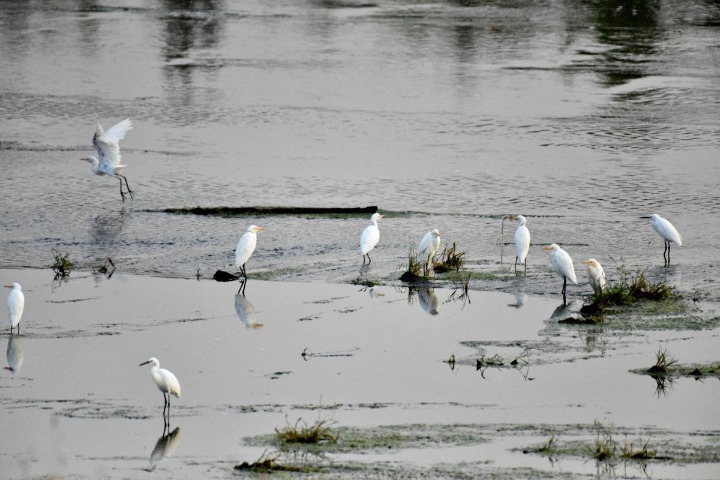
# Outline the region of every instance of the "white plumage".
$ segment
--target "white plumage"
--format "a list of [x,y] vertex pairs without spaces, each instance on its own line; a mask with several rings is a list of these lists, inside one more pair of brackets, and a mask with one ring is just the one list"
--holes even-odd
[[549,259],[556,273],[563,278],[563,287],[562,291],[563,297],[565,297],[566,289],[566,284],[568,279],[577,285],[577,279],[571,257],[567,252],[556,244],[550,244],[552,245],[543,247],[543,249],[549,251]]
[[426,275],[429,268],[430,262],[438,250],[441,242],[440,233],[438,229],[430,230],[424,235],[419,244],[416,258],[418,262],[422,263]]
[[10,326],[10,332],[12,335],[13,328],[17,327],[17,332],[19,335],[19,325],[24,309],[25,298],[23,293],[22,293],[20,284],[14,283],[5,286],[12,289],[7,298],[8,321]]
[[235,253],[236,257],[235,264],[240,270],[240,272],[245,279],[247,279],[245,265],[255,250],[257,243],[257,232],[264,230],[264,227],[259,227],[255,225],[250,225],[241,237],[238,242]]
[[665,247],[663,255],[667,264],[670,262],[670,246],[672,242],[679,246],[682,246],[682,240],[680,235],[676,228],[666,219],[657,214],[653,214],[650,219],[651,224],[657,233],[664,239]]
[[591,258],[587,260],[581,261],[581,264],[587,265],[588,280],[596,295],[601,294],[606,284],[606,277],[602,266],[596,259]]
[[516,256],[515,263],[515,270],[517,267],[517,263],[525,264],[524,265],[527,271],[527,256],[530,244],[530,233],[526,225],[526,218],[521,215],[510,217],[510,218],[518,221],[517,227],[514,236],[514,243]]
[[363,263],[365,263],[365,257],[367,255],[368,263],[372,262],[368,253],[378,244],[380,237],[380,231],[377,222],[385,216],[376,212],[370,218],[371,224],[366,227],[363,231],[360,238],[360,250],[363,257]]
[[109,128],[106,132],[98,121],[92,142],[99,157],[91,156],[80,159],[90,163],[93,172],[97,175],[105,175],[114,177],[119,179],[121,197],[124,202],[126,193],[123,190],[123,179],[127,188],[127,193],[133,198],[133,193],[128,184],[127,179],[121,172],[126,165],[122,165],[120,152],[119,141],[123,139],[128,131],[132,129],[132,123],[128,118]]
[[170,396],[171,394],[179,398],[181,397],[181,388],[178,380],[174,374],[168,370],[160,367],[159,359],[152,357],[139,365],[141,366],[148,364],[152,364],[151,371],[151,377],[158,388],[163,394],[165,402],[164,413],[166,407],[168,411],[169,416],[170,400]]

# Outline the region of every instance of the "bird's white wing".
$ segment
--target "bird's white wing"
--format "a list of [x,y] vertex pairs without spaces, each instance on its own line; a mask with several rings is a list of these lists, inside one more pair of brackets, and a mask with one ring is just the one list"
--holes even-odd
[[419,244],[417,254],[417,258],[424,261],[429,254],[432,247],[433,240],[433,236],[431,231],[425,234],[421,240]]
[[257,242],[257,235],[251,232],[246,232],[240,239],[237,245],[235,255],[236,253],[236,266],[240,267],[245,264],[255,250]]
[[98,154],[101,167],[107,167],[116,168],[120,166],[121,158],[119,145],[119,141],[124,138],[127,132],[132,129],[132,124],[129,119],[125,119],[104,132],[102,127],[98,122],[95,134],[93,138],[93,142]]
[[362,233],[360,241],[360,248],[363,255],[368,253],[370,251],[376,246],[379,241],[380,235],[378,227],[371,225],[366,227]]

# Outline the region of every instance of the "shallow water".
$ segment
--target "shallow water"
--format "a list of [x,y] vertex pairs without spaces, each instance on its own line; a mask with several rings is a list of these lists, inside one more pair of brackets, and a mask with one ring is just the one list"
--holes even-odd
[[[44,271],[2,271],[24,284],[28,305],[21,336],[3,336],[0,345],[8,348],[7,369],[0,371],[3,429],[13,437],[0,454],[1,470],[11,478],[36,478],[43,475],[69,475],[79,478],[142,478],[151,467],[180,478],[229,478],[236,463],[256,461],[272,445],[253,440],[300,418],[310,422],[319,416],[336,422],[336,427],[418,429],[433,438],[442,431],[451,443],[466,429],[472,435],[454,448],[452,443],[329,455],[330,462],[390,463],[406,468],[435,468],[446,464],[473,470],[477,476],[497,472],[527,467],[539,472],[565,472],[591,477],[599,466],[587,459],[560,458],[554,463],[544,456],[523,454],[521,450],[545,443],[554,429],[569,429],[558,438],[592,440],[592,433],[579,434],[567,426],[586,426],[597,420],[661,450],[672,442],[706,446],[718,443],[718,425],[714,405],[720,390],[718,379],[680,379],[660,395],[652,378],[629,371],[648,367],[659,344],[685,363],[716,361],[717,331],[645,331],[562,326],[552,319],[556,301],[530,295],[520,309],[509,305],[515,297],[503,292],[473,292],[469,302],[449,301],[452,291],[440,287],[426,294],[438,298],[434,315],[406,289],[382,286],[369,291],[351,285],[251,281],[242,302],[237,302],[236,284],[117,274],[110,281],[99,275],[77,276],[58,285]],[[180,378],[183,398],[172,400],[171,430],[179,427],[172,457],[161,461],[151,455],[162,432],[162,399],[142,361],[153,354]],[[685,464],[681,472],[674,462],[652,462],[652,478],[713,478],[713,464]],[[506,367],[475,369],[476,358],[504,357]],[[643,462],[627,463],[631,478]],[[525,359],[518,368],[507,365],[509,359]],[[454,369],[446,362],[452,354],[457,358]],[[254,323],[246,315],[255,310]]]
[[[374,4],[347,2],[124,2],[111,4],[67,1],[35,6],[3,1],[0,49],[0,158],[3,213],[0,217],[0,267],[44,267],[51,263],[54,247],[87,269],[103,263],[109,255],[124,272],[193,278],[228,266],[237,240],[250,222],[268,226],[247,269],[268,279],[346,282],[358,277],[357,241],[367,218],[276,217],[202,218],[173,216],[150,211],[181,206],[377,206],[387,214],[368,278],[381,281],[396,280],[411,248],[429,228],[439,228],[445,242],[456,242],[470,271],[506,272],[512,257],[510,224],[500,237],[502,215],[525,213],[532,236],[528,293],[554,294],[559,288],[540,245],[552,242],[563,244],[577,262],[591,256],[601,261],[612,278],[617,264],[632,270],[651,266],[651,273],[689,290],[699,288],[719,300],[720,290],[714,277],[714,259],[720,258],[717,222],[708,221],[720,203],[717,191],[720,103],[720,10],[715,2],[594,2],[385,2]],[[90,142],[96,120],[107,126],[129,116],[136,126],[122,143],[123,160],[136,200],[121,204],[114,179],[95,177],[78,158],[93,153]],[[671,220],[683,234],[685,246],[673,250],[673,268],[662,269],[662,241],[641,217],[657,211]],[[477,282],[472,288],[513,290],[507,282]]]
[[[668,394],[657,394],[655,380],[629,371],[649,366],[661,345],[684,363],[716,361],[717,328],[711,323],[720,295],[716,277],[720,164],[720,8],[716,1],[447,1],[100,2],[60,1],[35,3],[0,1],[0,284],[21,281],[29,303],[21,336],[5,346],[12,359],[24,354],[18,373],[0,372],[3,430],[17,433],[17,440],[0,453],[0,470],[20,479],[53,474],[142,478],[160,432],[159,395],[138,363],[155,354],[182,379],[184,397],[172,405],[180,432],[173,459],[157,465],[174,476],[226,478],[235,462],[256,460],[265,449],[246,442],[298,417],[315,418],[318,404],[327,405],[341,426],[416,424],[590,425],[597,419],[654,441],[717,442],[717,380],[679,379]],[[613,281],[618,267],[637,270],[708,300],[686,314],[707,322],[707,331],[632,330],[558,326],[556,320],[577,310],[589,290],[579,260],[598,258]],[[594,462],[566,458],[554,465],[547,458],[508,451],[548,441],[537,431],[454,448],[401,449],[396,456],[372,452],[356,461],[425,465],[443,461],[504,468],[527,466],[551,473],[596,476]],[[471,281],[471,305],[451,300],[450,285],[412,294],[397,281],[411,247],[432,227],[465,253],[466,269],[479,274]],[[368,215],[266,215],[231,218],[165,214],[163,208],[205,206],[379,207],[386,214],[370,268],[362,269],[357,244]],[[115,180],[94,176],[79,158],[89,154],[96,120],[108,127],[128,116],[135,127],[121,143],[126,174],[137,198],[122,204]],[[235,297],[237,285],[191,280],[229,267],[238,238],[250,223],[266,226],[247,268],[251,276],[246,298]],[[582,285],[569,287],[570,310],[558,308],[560,284],[540,246],[555,241],[573,256]],[[532,237],[527,276],[512,275],[512,225],[501,220],[508,213],[525,214]],[[663,267],[662,242],[643,217],[655,212],[669,218],[682,233],[685,246],[672,249],[672,266]],[[652,465],[652,478],[715,478],[716,464],[683,465]],[[478,356],[516,358],[530,348],[531,369],[474,369]],[[68,255],[78,266],[68,283],[49,282],[53,248]],[[118,268],[113,278],[87,274],[111,257]],[[358,279],[380,283],[372,292],[345,284]],[[454,371],[445,362],[452,353],[459,359]],[[631,466],[627,476],[645,475]]]

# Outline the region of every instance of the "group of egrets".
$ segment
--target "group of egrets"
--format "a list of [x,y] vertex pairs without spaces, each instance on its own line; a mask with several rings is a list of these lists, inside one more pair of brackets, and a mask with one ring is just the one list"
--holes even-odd
[[[577,285],[577,280],[572,259],[566,251],[556,244],[542,247],[549,252],[549,260],[555,272],[563,278],[562,296],[565,302],[567,279]],[[655,231],[663,238],[665,246],[663,254],[666,264],[670,263],[670,247],[672,243],[682,247],[682,239],[676,228],[666,219],[657,214],[644,218],[650,218],[650,222]],[[516,252],[515,269],[519,261],[527,270],[527,256],[530,244],[530,234],[526,224],[526,218],[521,215],[508,217],[512,220],[517,220],[518,224],[514,236],[515,254]],[[580,262],[586,265],[589,283],[596,294],[601,293],[606,284],[606,276],[600,263],[594,257]]]
[[[119,180],[121,197],[124,203],[126,194],[122,181],[130,197],[135,198],[126,178],[121,172],[126,165],[121,164],[119,143],[132,128],[132,122],[126,118],[106,131],[98,122],[92,142],[99,157],[91,156],[80,159],[90,163],[94,174],[114,177]],[[256,249],[257,243],[257,233],[264,228],[251,224],[238,242],[235,253],[235,265],[239,270],[241,286],[243,292],[247,279],[246,264]],[[571,256],[556,243],[542,248],[549,252],[549,260],[555,272],[563,278],[562,296],[565,302],[567,280],[578,284]],[[165,403],[163,413],[169,413],[170,395],[180,396],[180,385],[176,377],[169,371],[159,367],[159,361],[153,357],[140,365],[152,364],[151,375],[154,382],[163,393]],[[519,262],[527,271],[527,256],[530,244],[530,233],[526,225],[526,218],[521,215],[508,217],[518,222],[514,236],[515,254],[515,270]],[[427,232],[421,239],[416,254],[416,259],[422,266],[426,276],[431,262],[437,252],[441,242],[440,233],[436,228]],[[377,222],[385,216],[375,212],[370,219],[370,224],[363,231],[360,237],[360,251],[364,264],[372,262],[370,253],[380,241],[380,232]],[[658,234],[664,239],[665,247],[663,255],[667,264],[670,260],[670,244],[682,245],[681,236],[671,223],[654,213],[650,218],[651,224]],[[13,282],[11,292],[8,298],[8,311],[11,331],[16,326],[19,334],[19,324],[24,304],[24,298],[19,284]],[[596,293],[601,292],[607,283],[603,268],[597,260],[591,258],[580,262],[587,266],[589,283]]]

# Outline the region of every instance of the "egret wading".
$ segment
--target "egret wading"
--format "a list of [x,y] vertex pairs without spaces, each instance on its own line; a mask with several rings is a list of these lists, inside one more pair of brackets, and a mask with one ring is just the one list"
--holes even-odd
[[369,264],[371,260],[369,253],[378,244],[380,237],[380,233],[377,222],[385,216],[376,212],[370,218],[371,224],[366,227],[363,231],[360,238],[360,250],[363,257],[363,264],[365,264],[365,256]]
[[98,121],[96,129],[92,142],[97,152],[98,157],[90,156],[80,159],[90,163],[93,173],[100,176],[105,175],[118,178],[120,183],[120,192],[123,203],[125,200],[125,193],[123,189],[123,179],[127,188],[127,192],[133,200],[134,198],[133,193],[129,186],[127,179],[121,172],[126,165],[122,165],[119,145],[119,141],[123,139],[128,131],[132,129],[132,123],[128,118],[109,128],[106,132]]
[[244,283],[247,279],[246,269],[245,265],[256,249],[257,241],[257,233],[265,228],[254,225],[250,225],[241,237],[238,242],[235,253],[235,266],[238,267],[242,276],[241,283]]
[[152,364],[151,371],[151,375],[154,382],[162,393],[163,391],[164,403],[163,415],[165,418],[165,413],[167,409],[167,417],[169,417],[170,411],[170,395],[173,395],[180,399],[181,395],[181,387],[175,375],[167,369],[161,368],[158,358],[152,357],[138,366],[142,366],[148,364]]
[[432,259],[438,251],[441,242],[440,233],[438,229],[430,230],[424,235],[419,244],[416,258],[418,262],[422,262],[423,266],[424,274],[427,277]]
[[682,246],[682,239],[677,229],[666,219],[657,214],[653,214],[650,218],[651,225],[655,230],[664,240],[665,247],[663,255],[666,264],[670,264],[670,251],[671,243],[674,243],[679,246]]
[[527,270],[527,256],[530,244],[530,233],[526,225],[526,219],[523,215],[513,216],[515,215],[509,217],[510,220],[517,220],[517,227],[514,236],[514,244],[516,256],[515,259],[515,269],[517,272],[517,266],[518,262],[525,265],[524,266],[525,273]]
[[606,278],[602,265],[596,260],[590,257],[590,259],[581,261],[580,263],[586,265],[589,283],[596,295],[600,295],[602,292],[606,284]]
[[20,334],[20,328],[19,324],[23,313],[25,300],[19,283],[13,283],[10,285],[5,285],[6,288],[12,289],[7,298],[8,321],[10,326],[10,334],[14,333],[12,328],[17,327],[17,333]]
[[566,285],[568,279],[577,285],[577,279],[572,260],[567,252],[556,244],[552,244],[542,248],[549,252],[549,259],[556,273],[563,278],[562,296],[565,304],[566,290]]

